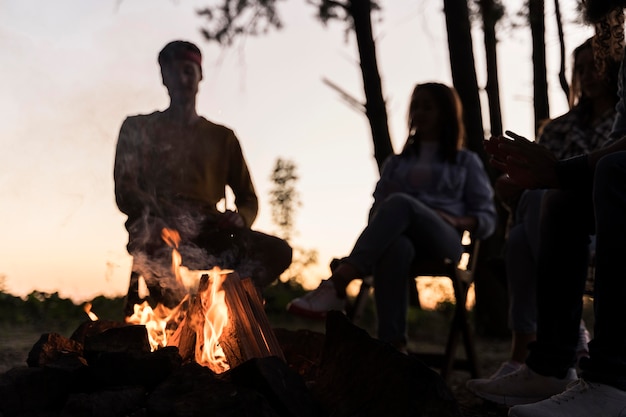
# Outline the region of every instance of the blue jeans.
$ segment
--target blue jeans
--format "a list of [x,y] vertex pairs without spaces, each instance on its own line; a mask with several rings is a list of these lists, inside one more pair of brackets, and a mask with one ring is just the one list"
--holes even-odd
[[581,361],[582,376],[588,380],[610,384],[621,389],[626,389],[626,286],[626,265],[623,260],[626,253],[626,152],[619,152],[604,157],[597,164],[594,181],[593,198],[591,190],[570,191],[552,190],[545,195],[542,209],[537,283],[538,299],[537,341],[531,344],[527,363],[530,368],[543,375],[563,377],[569,367],[574,366],[576,359],[575,351],[578,337],[578,328],[582,311],[582,299],[587,271],[589,235],[596,231],[596,268],[594,298],[595,323],[594,338],[589,346],[590,360]]
[[422,259],[450,259],[456,262],[460,259],[462,248],[459,232],[439,216],[435,211],[418,200],[403,193],[397,193],[389,196],[381,205],[359,237],[351,253],[345,260],[356,268],[362,276],[374,275],[375,297],[378,319],[378,339],[395,344],[402,344],[407,342],[406,319],[408,305],[409,285],[414,285],[410,278],[416,276],[415,263]]

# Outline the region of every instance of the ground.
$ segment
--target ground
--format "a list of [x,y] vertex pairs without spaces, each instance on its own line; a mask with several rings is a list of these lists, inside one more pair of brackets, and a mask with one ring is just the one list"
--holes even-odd
[[[0,328],[0,374],[5,372],[12,367],[25,365],[28,354],[34,343],[38,340],[42,333],[55,331],[65,336],[71,335],[71,330],[66,329],[36,329],[32,327],[7,325]],[[410,318],[411,327],[410,334],[411,342],[408,348],[412,351],[432,352],[442,350],[447,332],[446,321],[450,312],[442,311],[420,311],[411,311]],[[450,378],[449,385],[451,390],[457,399],[465,417],[475,417],[479,416],[492,417],[507,416],[507,408],[499,406],[480,400],[465,389],[465,383],[470,377],[469,373],[462,371],[454,371]],[[492,374],[508,356],[510,344],[509,338],[490,338],[477,335],[475,340],[481,376],[487,376]],[[324,328],[322,322],[315,322],[283,316],[279,318],[270,316],[270,322],[277,327],[282,327],[294,329],[303,328],[323,332]],[[585,304],[585,319],[591,331],[593,322],[591,314],[591,304],[588,300]],[[372,324],[370,321],[361,326],[372,332]],[[458,355],[462,357],[462,351]]]
[[[32,328],[11,326],[7,326],[0,329],[0,374],[13,367],[25,365],[30,350],[43,332]],[[465,416],[506,416],[506,411],[488,404],[484,404],[465,389],[464,385],[469,376],[468,372],[460,371],[455,371],[451,377],[450,387],[457,398]],[[476,342],[480,357],[480,368],[482,374],[487,375],[493,372],[506,357],[508,350],[508,340],[494,340],[478,338]],[[411,349],[439,349],[440,345],[436,343],[425,343],[419,344],[412,344]],[[316,330],[322,330],[319,324],[312,324],[311,327],[317,327]],[[56,330],[46,328],[46,332]]]

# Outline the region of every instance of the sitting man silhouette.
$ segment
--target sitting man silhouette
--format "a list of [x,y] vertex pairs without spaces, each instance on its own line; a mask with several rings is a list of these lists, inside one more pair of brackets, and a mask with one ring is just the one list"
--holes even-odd
[[[160,51],[158,57],[163,83],[170,97],[170,106],[165,110],[126,118],[121,127],[117,144],[114,169],[115,195],[118,208],[128,217],[125,225],[129,235],[127,250],[133,257],[133,276],[144,276],[152,300],[171,306],[178,304],[183,295],[183,288],[173,277],[171,270],[171,249],[161,236],[164,228],[176,231],[180,236],[179,248],[183,264],[191,269],[208,269],[215,266],[236,270],[243,277],[250,277],[259,290],[275,280],[291,263],[292,249],[284,240],[250,229],[258,212],[258,201],[250,174],[239,142],[232,129],[213,123],[196,112],[196,98],[202,78],[201,53],[197,46],[187,41],[176,40],[169,43]],[[236,209],[220,211],[216,205],[225,198],[227,185],[233,191]],[[125,310],[127,315],[132,312],[133,305],[139,301],[136,285],[132,278]]]

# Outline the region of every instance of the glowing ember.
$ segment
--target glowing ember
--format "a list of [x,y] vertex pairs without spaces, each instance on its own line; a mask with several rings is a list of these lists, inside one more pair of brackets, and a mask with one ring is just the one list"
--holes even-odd
[[85,304],[84,309],[84,310],[90,319],[90,320],[95,321],[96,321],[99,319],[97,315],[91,311],[92,305],[92,304],[88,302],[88,303]]

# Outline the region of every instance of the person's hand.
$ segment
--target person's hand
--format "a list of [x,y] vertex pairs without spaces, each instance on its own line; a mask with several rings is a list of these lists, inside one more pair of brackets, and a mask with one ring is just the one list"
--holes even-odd
[[505,131],[510,138],[503,136],[494,137],[484,142],[484,148],[490,155],[490,164],[507,174],[510,179],[524,189],[544,188],[558,188],[558,178],[556,174],[557,158],[548,150],[542,146],[510,131]]
[[245,225],[243,218],[240,214],[234,211],[230,210],[226,210],[220,217],[218,224],[218,228],[222,229],[243,228]]
[[472,216],[455,216],[448,213],[442,210],[435,209],[436,213],[446,222],[459,231],[472,231],[476,228],[477,221],[476,217]]

